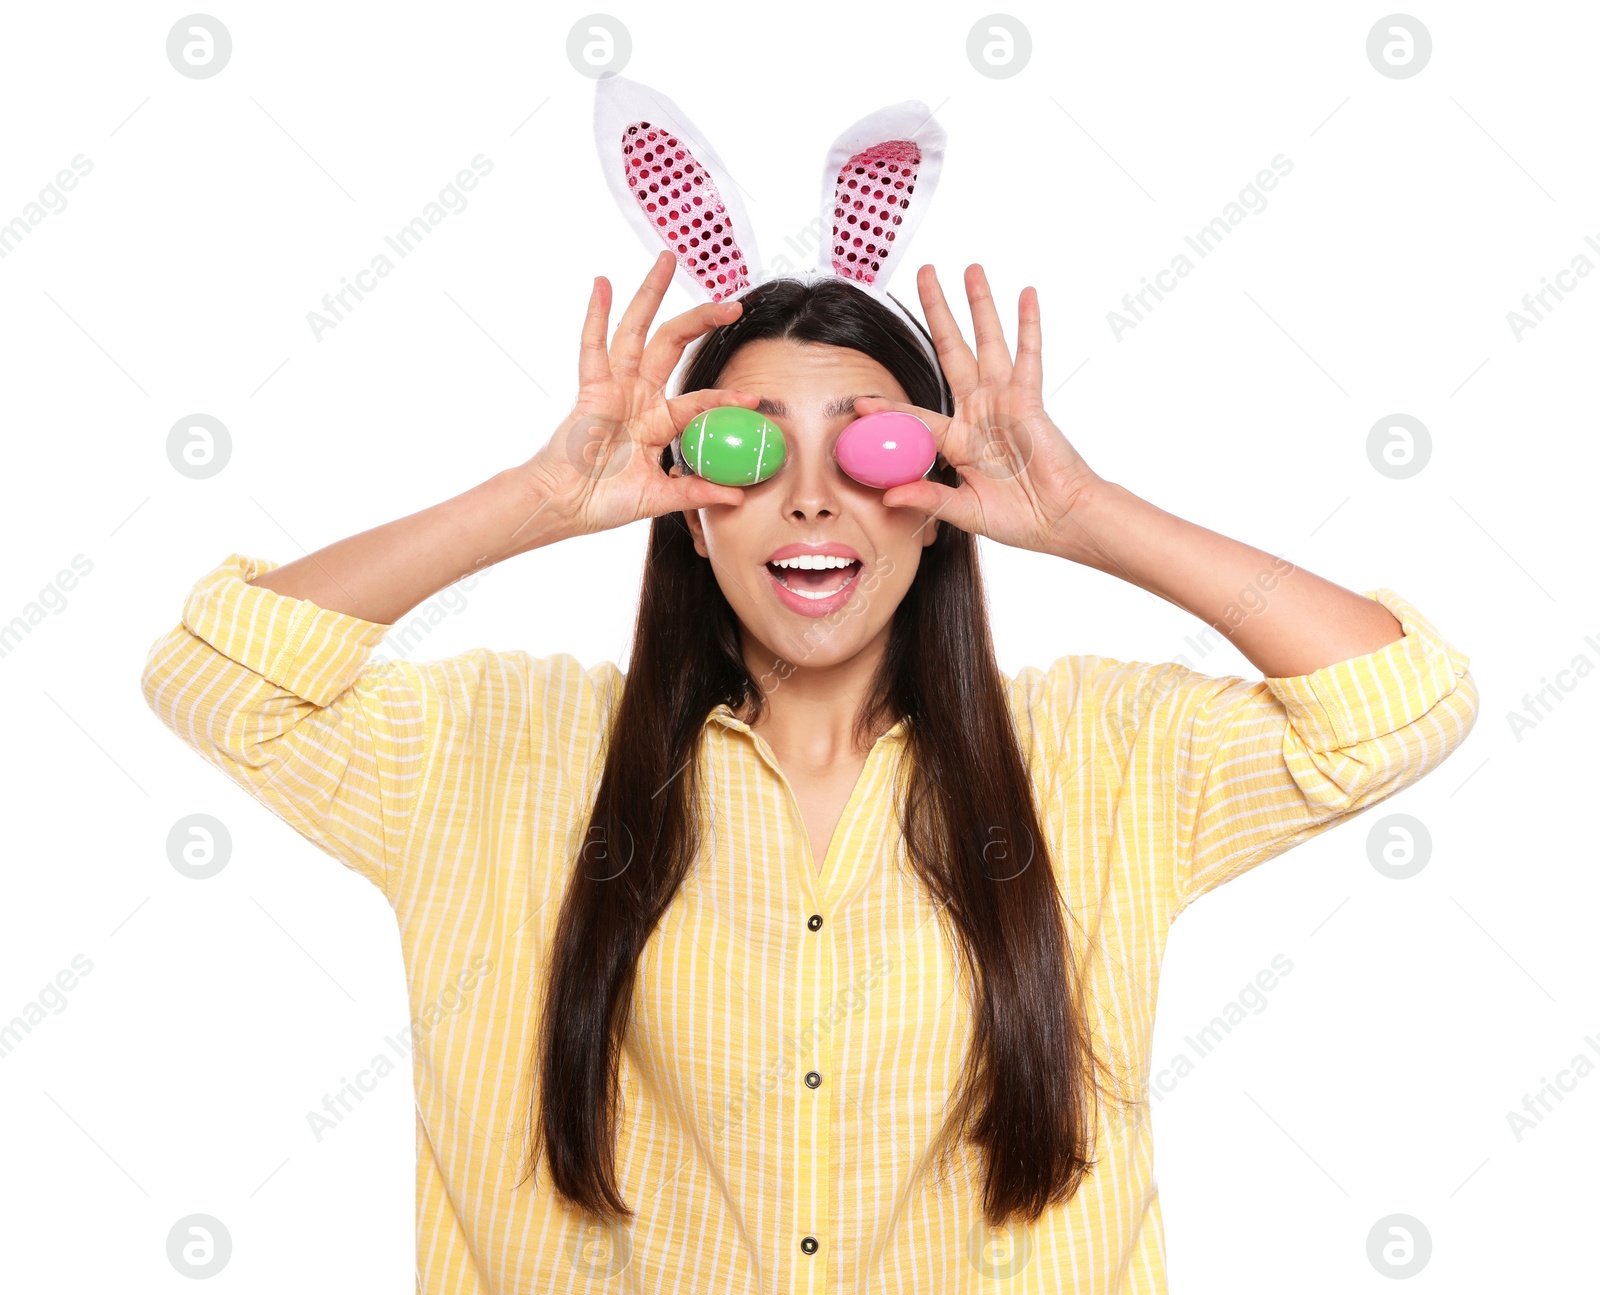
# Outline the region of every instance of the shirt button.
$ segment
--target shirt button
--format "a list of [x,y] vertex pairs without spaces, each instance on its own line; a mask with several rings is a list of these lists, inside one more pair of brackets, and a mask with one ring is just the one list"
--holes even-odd
[[809,917],[807,924],[809,930],[814,931],[819,930],[823,924],[823,919],[820,915],[814,914]]
[[817,1239],[812,1236],[808,1235],[802,1238],[800,1245],[803,1252],[808,1255],[814,1254],[817,1250],[819,1246]]
[[813,1071],[808,1071],[804,1077],[804,1081],[807,1086],[813,1089],[818,1088],[823,1080],[819,1072]]

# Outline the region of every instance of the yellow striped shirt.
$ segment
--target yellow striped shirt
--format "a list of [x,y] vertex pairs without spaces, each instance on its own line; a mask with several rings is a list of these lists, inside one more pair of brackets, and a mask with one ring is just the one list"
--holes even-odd
[[[1097,1165],[1074,1197],[1026,1229],[990,1230],[981,1221],[981,1161],[971,1147],[940,1177],[927,1158],[970,1040],[971,1006],[946,929],[908,871],[890,795],[905,736],[901,722],[876,741],[817,871],[796,799],[768,744],[722,705],[707,715],[700,776],[710,828],[704,849],[641,957],[624,1055],[617,1174],[634,1223],[603,1231],[561,1203],[542,1163],[536,1181],[516,1189],[529,1109],[528,1064],[553,926],[599,775],[605,720],[625,678],[614,663],[479,649],[434,662],[368,661],[389,628],[245,583],[277,563],[233,554],[193,586],[177,626],[154,643],[142,675],[143,695],[164,724],[308,839],[380,888],[398,920],[412,1010],[418,1142],[416,1217],[418,1288],[433,1295],[565,1290],[661,1292],[1062,1291],[1148,1295],[1167,1290],[1147,1102],[1126,1119],[1107,1107],[1097,1130]],[[1479,703],[1467,661],[1401,596],[1383,587],[1365,592],[1401,620],[1405,637],[1376,651],[1296,677],[1259,680],[1201,675],[1183,666],[1070,655],[1006,679],[1082,974],[1097,1046],[1124,1073],[1147,1074],[1160,963],[1171,920],[1198,896],[1411,784],[1439,765],[1473,727]]]

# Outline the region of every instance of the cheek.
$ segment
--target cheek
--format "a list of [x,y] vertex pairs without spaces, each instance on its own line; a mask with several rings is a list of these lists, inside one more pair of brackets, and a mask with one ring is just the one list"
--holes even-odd
[[720,565],[730,568],[753,564],[757,560],[753,555],[753,544],[735,518],[728,515],[728,509],[701,509],[700,514],[704,544],[711,558]]
[[877,546],[879,552],[891,556],[897,566],[915,568],[921,557],[931,533],[936,533],[937,522],[920,513],[895,512],[881,531]]
[[914,579],[920,563],[922,548],[919,540],[903,535],[880,546],[877,556],[862,572],[859,578],[861,592],[880,600],[887,598],[890,602],[897,603],[902,598]]

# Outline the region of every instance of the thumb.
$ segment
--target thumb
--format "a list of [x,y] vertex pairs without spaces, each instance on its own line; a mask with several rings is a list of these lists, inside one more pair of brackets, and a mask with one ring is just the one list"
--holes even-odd
[[677,475],[674,467],[674,474],[663,478],[652,510],[656,514],[722,505],[737,506],[745,500],[742,488],[718,484],[695,474]]
[[969,486],[954,488],[928,479],[885,489],[881,499],[885,506],[928,513],[964,529],[973,529],[972,523],[976,520],[976,509]]

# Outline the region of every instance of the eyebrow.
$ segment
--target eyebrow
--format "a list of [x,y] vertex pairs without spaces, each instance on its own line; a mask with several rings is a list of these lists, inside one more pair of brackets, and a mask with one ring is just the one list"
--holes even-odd
[[[854,412],[854,404],[857,399],[876,396],[876,392],[836,398],[825,406],[822,413],[826,419]],[[790,417],[790,409],[785,402],[763,396],[755,411],[764,415],[783,417]]]

